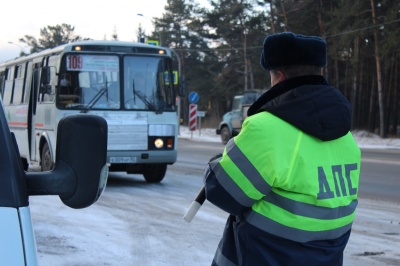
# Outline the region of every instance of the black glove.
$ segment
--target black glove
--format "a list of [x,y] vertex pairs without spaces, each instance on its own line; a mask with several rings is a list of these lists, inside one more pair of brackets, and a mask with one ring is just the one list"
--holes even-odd
[[220,153],[218,154],[213,156],[209,161],[209,163],[214,160],[218,158],[222,157],[222,153]]

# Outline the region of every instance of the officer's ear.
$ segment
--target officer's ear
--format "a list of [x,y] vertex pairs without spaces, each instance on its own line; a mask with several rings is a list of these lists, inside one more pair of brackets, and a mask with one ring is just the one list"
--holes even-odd
[[277,70],[272,70],[270,71],[271,81],[271,86],[273,86],[285,80],[286,78],[285,73],[283,71],[276,69]]

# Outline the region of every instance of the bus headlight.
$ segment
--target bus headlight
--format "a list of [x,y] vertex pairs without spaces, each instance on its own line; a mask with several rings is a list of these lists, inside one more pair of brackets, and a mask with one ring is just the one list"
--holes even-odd
[[157,138],[154,142],[155,147],[159,149],[163,148],[164,144],[164,142],[161,138]]

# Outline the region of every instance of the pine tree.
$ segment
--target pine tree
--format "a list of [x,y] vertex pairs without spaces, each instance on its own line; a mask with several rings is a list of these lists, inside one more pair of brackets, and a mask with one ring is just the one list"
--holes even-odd
[[63,24],[59,25],[53,26],[48,26],[40,30],[40,37],[38,40],[34,37],[29,35],[25,35],[24,37],[19,39],[20,42],[25,43],[31,47],[30,52],[32,53],[37,52],[71,42],[80,40],[84,39],[80,36],[74,34],[74,27],[68,24]]

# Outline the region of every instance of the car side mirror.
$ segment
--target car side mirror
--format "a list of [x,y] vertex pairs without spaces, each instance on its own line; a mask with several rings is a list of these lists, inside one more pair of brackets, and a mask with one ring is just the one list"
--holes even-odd
[[60,120],[57,131],[56,158],[55,168],[51,171],[47,172],[26,172],[28,195],[58,195],[64,204],[72,208],[85,208],[96,202],[105,188],[108,176],[108,167],[106,163],[107,145],[107,123],[105,119],[98,116],[86,114],[78,114],[65,117]]

